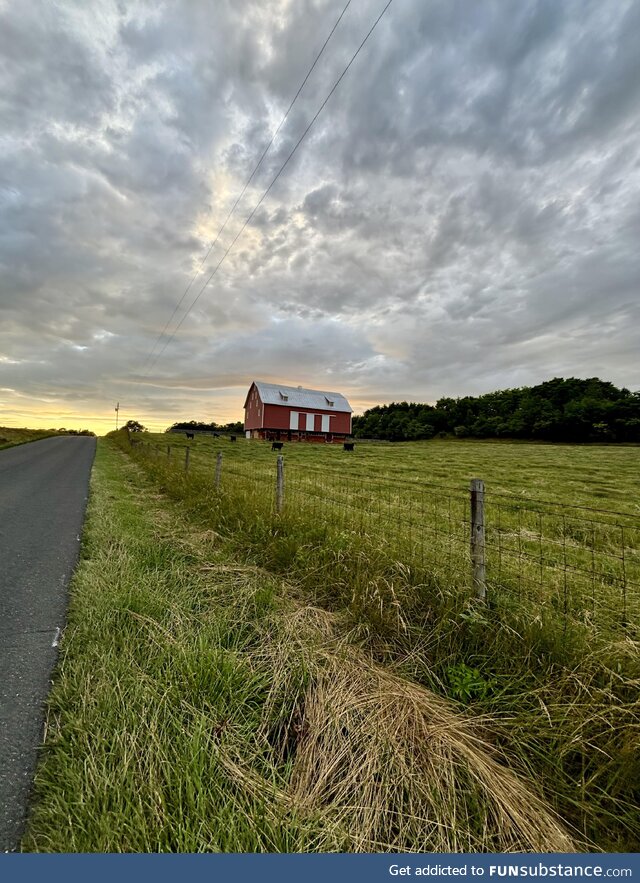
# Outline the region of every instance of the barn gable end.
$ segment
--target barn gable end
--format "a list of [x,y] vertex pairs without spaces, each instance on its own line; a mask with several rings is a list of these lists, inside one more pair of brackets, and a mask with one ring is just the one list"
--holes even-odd
[[247,437],[277,440],[330,442],[341,442],[350,435],[352,410],[345,396],[340,393],[254,381],[249,389],[245,402],[245,433]]

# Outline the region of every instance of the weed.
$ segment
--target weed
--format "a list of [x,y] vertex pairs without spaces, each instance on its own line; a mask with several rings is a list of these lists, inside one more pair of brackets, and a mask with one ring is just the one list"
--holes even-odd
[[446,668],[450,695],[461,702],[467,704],[475,700],[486,700],[494,690],[497,684],[496,678],[484,678],[477,668],[473,668],[461,662]]

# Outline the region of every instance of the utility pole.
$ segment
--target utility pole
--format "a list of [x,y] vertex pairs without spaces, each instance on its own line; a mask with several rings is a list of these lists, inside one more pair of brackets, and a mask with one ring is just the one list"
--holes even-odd
[[116,415],[116,432],[118,429],[119,408],[119,401],[116,405],[115,409]]

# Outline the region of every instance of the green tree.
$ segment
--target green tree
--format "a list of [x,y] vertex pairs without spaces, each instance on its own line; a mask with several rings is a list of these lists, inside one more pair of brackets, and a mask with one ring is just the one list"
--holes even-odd
[[513,438],[576,442],[604,440],[640,442],[640,393],[617,388],[612,383],[595,378],[554,378],[536,386],[502,390],[476,397],[442,398],[435,405],[401,402],[377,406],[354,418],[353,429],[355,437],[387,439],[396,441],[431,438],[435,436],[466,435],[477,438]]
[[140,432],[147,431],[145,427],[138,421],[134,420],[128,420],[123,429],[127,429],[131,432]]

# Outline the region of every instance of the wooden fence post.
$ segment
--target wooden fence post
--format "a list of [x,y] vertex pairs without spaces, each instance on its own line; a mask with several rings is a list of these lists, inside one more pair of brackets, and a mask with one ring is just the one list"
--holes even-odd
[[215,488],[219,490],[221,480],[222,462],[222,452],[218,452],[216,460],[215,477]]
[[276,500],[276,510],[277,514],[281,514],[283,509],[284,501],[284,459],[283,455],[278,455],[277,460]]
[[472,479],[470,485],[470,528],[471,556],[473,579],[476,595],[482,601],[486,600],[486,573],[485,550],[485,534],[484,481],[480,479]]
[[171,445],[167,445],[167,458],[170,458],[171,456]]
[[185,462],[184,467],[185,473],[189,470],[190,454],[190,447],[186,447],[185,450]]

